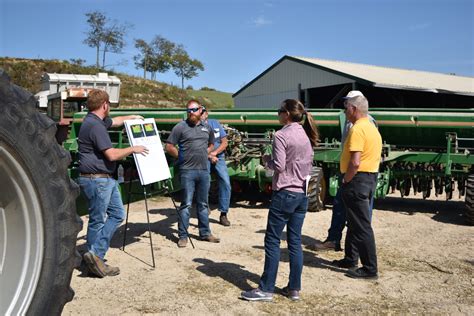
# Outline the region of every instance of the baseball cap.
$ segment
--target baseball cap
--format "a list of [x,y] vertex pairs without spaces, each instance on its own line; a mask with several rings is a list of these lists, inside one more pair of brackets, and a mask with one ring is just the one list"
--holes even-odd
[[341,98],[343,99],[350,99],[358,96],[362,96],[362,97],[364,96],[361,91],[355,90],[350,91],[345,97]]

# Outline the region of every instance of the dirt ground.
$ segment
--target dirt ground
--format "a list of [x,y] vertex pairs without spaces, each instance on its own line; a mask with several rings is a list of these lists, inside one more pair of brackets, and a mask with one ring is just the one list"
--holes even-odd
[[[76,293],[73,300],[64,307],[63,315],[89,314],[98,315],[134,314],[225,315],[344,313],[349,314],[386,313],[397,314],[422,313],[474,315],[474,227],[466,225],[463,217],[464,203],[458,200],[446,201],[421,200],[420,196],[401,199],[395,195],[376,202],[373,220],[379,266],[379,279],[375,281],[354,280],[344,276],[345,270],[329,266],[332,260],[342,258],[343,252],[317,252],[309,250],[307,246],[326,237],[331,217],[331,207],[320,213],[308,213],[303,228],[304,259],[302,301],[294,302],[276,293],[273,302],[249,302],[239,299],[240,292],[256,286],[263,269],[264,257],[263,243],[268,209],[266,203],[245,201],[233,203],[229,216],[233,226],[225,227],[218,224],[219,213],[215,210],[210,214],[211,231],[222,240],[220,244],[212,244],[197,240],[198,233],[196,217],[191,218],[190,233],[196,248],[189,247],[182,249],[177,247],[177,216],[171,200],[163,197],[149,200],[151,229],[156,268],[151,268],[152,261],[144,201],[131,204],[125,252],[121,250],[124,232],[123,224],[116,233],[106,258],[109,264],[119,266],[122,273],[118,276],[101,279],[88,276],[83,268],[73,271],[72,286]],[[289,271],[286,243],[283,239],[280,267],[276,286],[282,289],[287,283]],[[80,252],[84,251],[87,217],[83,216],[84,228],[77,238]]]

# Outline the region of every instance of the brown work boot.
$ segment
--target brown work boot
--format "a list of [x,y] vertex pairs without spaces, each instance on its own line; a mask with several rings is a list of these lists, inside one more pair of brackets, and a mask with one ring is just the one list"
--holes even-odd
[[225,226],[229,226],[231,225],[230,222],[227,217],[226,213],[221,213],[219,221],[221,225]]
[[105,272],[107,276],[115,276],[120,274],[120,269],[117,267],[112,266],[105,264]]
[[201,240],[213,243],[219,243],[220,241],[220,239],[212,235],[208,235],[208,236],[201,237]]
[[187,238],[181,238],[177,241],[179,242],[177,243],[179,248],[183,248],[187,246],[188,240]]
[[333,241],[329,240],[326,239],[324,242],[320,242],[320,240],[310,247],[312,250],[321,251],[327,251],[331,250],[336,251],[341,251],[340,242]]
[[85,261],[90,272],[91,272],[98,277],[102,278],[106,276],[108,274],[106,273],[107,269],[105,263],[97,256],[90,252],[86,252],[83,256],[84,261]]

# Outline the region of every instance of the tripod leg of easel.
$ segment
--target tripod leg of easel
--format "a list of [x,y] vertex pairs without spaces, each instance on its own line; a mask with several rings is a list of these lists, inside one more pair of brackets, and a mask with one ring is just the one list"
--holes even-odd
[[147,200],[147,195],[146,186],[143,186],[144,191],[145,203],[147,219],[149,236],[150,240],[150,246],[152,258],[153,266],[154,269],[155,267],[155,262],[153,246],[152,238],[150,221],[149,216],[149,212]]
[[129,182],[129,184],[127,202],[127,211],[125,225],[124,233],[123,244],[122,250],[125,251],[126,239],[127,230],[128,224],[129,210],[131,198],[132,192],[131,193],[132,184],[132,180],[130,177]]

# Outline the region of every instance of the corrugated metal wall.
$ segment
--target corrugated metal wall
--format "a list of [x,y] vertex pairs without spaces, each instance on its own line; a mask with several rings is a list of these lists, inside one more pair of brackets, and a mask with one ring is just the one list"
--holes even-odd
[[234,104],[235,108],[275,108],[285,99],[291,98],[298,99],[298,84],[301,84],[301,89],[305,89],[350,83],[354,82],[354,80],[327,72],[304,64],[285,59],[283,61],[237,95],[234,99]]
[[292,90],[294,91],[277,92],[271,93],[264,95],[258,95],[242,96],[240,93],[234,100],[234,108],[247,108],[262,109],[277,108],[283,100],[288,99],[298,99],[298,90]]

